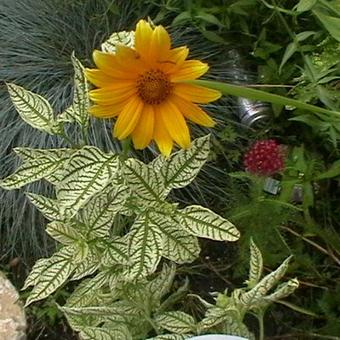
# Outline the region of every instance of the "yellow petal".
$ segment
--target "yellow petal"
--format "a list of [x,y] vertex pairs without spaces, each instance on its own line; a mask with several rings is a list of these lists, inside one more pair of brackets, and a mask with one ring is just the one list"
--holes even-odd
[[116,116],[120,113],[127,103],[127,101],[123,101],[114,105],[94,105],[90,107],[89,112],[92,116],[99,118],[111,118]]
[[117,59],[117,61],[122,62],[129,60],[134,61],[139,57],[137,52],[133,49],[127,46],[123,45],[116,45],[116,53],[115,55]]
[[183,148],[188,148],[190,145],[190,135],[188,127],[182,114],[179,110],[176,105],[175,105],[169,100],[158,106],[159,113],[169,134],[177,144]]
[[140,57],[138,53],[133,49],[127,46],[121,45],[117,45],[116,48],[116,53],[115,55],[117,60],[117,64],[123,69],[126,71],[126,67],[131,73],[138,74],[143,73],[143,72],[148,65],[143,62]]
[[149,23],[144,20],[140,20],[137,24],[136,26],[135,37],[135,48],[138,53],[144,58],[148,58],[149,49],[153,31]]
[[176,82],[186,80],[192,80],[196,79],[201,76],[208,71],[209,67],[207,64],[197,60],[186,60],[188,61],[184,61],[180,68],[174,72],[171,76],[171,81]]
[[173,141],[160,115],[155,112],[154,132],[154,136],[153,137],[160,151],[164,156],[168,157],[170,154],[172,150],[173,146]]
[[135,128],[138,122],[142,112],[143,108],[143,102],[138,98],[140,97],[135,96],[128,102],[119,115],[115,124],[114,129],[114,136],[121,140],[129,136]]
[[118,80],[108,75],[102,71],[98,69],[85,69],[85,75],[88,80],[93,84],[98,87],[102,87],[109,86],[114,83]]
[[125,86],[120,86],[116,85],[118,86],[114,86],[96,89],[89,92],[89,96],[92,101],[98,104],[103,105],[112,105],[123,101],[133,97],[137,91],[135,85]]
[[221,97],[221,93],[218,91],[204,87],[190,84],[178,83],[176,83],[173,89],[173,93],[189,101],[191,101],[197,103],[202,103],[202,104],[217,100]]
[[169,53],[164,59],[160,60],[160,62],[162,66],[161,68],[163,72],[168,73],[174,72],[175,70],[180,68],[180,67],[188,56],[189,50],[186,46],[182,46],[177,48],[171,49]]
[[151,43],[150,41],[149,55],[150,61],[158,61],[162,60],[167,56],[169,55],[171,45],[171,41],[169,35],[163,26],[157,26],[154,30],[152,34]]
[[216,124],[215,123],[211,117],[204,111],[195,104],[182,98],[175,95],[174,94],[171,98],[171,99],[185,117],[193,122],[206,127],[212,127]]
[[126,63],[123,65],[121,64],[115,55],[95,50],[93,53],[93,59],[97,67],[108,75],[114,78],[125,79],[136,79],[138,75],[134,72],[131,72],[131,69],[129,67],[132,63],[131,61]]
[[150,105],[144,105],[143,110],[137,125],[135,129],[133,130],[132,134],[132,138],[134,146],[137,149],[144,149],[151,141],[153,136],[154,128],[154,111],[152,106]]

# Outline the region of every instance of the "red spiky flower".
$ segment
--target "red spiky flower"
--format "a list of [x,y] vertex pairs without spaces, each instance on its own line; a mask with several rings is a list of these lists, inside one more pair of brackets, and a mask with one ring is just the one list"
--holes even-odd
[[245,155],[244,161],[245,170],[253,174],[265,176],[272,175],[284,169],[284,157],[282,148],[274,139],[270,139],[266,140],[257,141],[250,149]]

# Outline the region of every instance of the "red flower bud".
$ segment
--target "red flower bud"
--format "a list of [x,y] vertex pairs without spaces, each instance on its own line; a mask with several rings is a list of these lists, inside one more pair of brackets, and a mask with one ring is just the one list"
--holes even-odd
[[275,140],[271,139],[272,140],[267,140],[257,141],[250,149],[245,155],[244,161],[245,170],[253,174],[265,176],[272,175],[284,169],[284,160],[283,151],[281,147]]

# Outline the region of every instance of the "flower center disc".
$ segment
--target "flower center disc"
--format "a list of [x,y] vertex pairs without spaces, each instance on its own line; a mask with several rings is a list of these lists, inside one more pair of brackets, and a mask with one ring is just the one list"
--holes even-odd
[[150,104],[159,104],[163,102],[167,98],[171,91],[172,86],[166,74],[159,70],[150,70],[144,74],[139,77],[137,81],[138,95],[145,103]]

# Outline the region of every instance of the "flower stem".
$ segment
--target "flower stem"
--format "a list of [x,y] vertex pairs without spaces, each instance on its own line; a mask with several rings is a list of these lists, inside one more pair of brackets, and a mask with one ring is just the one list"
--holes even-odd
[[257,315],[258,320],[259,324],[259,340],[264,340],[264,312],[261,310]]
[[330,110],[313,105],[304,103],[297,100],[285,97],[280,95],[269,93],[261,90],[250,88],[243,86],[225,83],[213,81],[203,80],[194,80],[187,83],[206,87],[217,90],[221,92],[225,95],[231,95],[241,97],[245,97],[254,100],[258,100],[286,106],[287,105],[292,106],[299,109],[336,116],[340,119],[340,112]]
[[122,160],[126,160],[128,158],[128,154],[131,149],[131,139],[129,138],[122,140],[122,149],[121,154],[120,156]]

